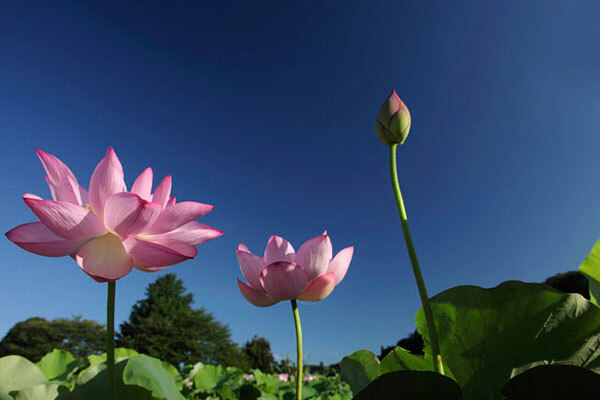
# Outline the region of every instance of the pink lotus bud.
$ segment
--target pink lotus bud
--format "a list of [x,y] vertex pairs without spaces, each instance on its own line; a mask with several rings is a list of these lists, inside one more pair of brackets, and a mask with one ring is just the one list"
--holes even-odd
[[411,117],[408,109],[395,91],[392,91],[381,107],[377,118],[375,130],[381,142],[387,145],[396,144],[402,144],[408,135],[411,124]]

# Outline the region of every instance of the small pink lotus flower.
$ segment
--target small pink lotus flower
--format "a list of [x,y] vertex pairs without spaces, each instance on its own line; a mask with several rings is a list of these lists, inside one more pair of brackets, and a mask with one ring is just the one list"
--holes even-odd
[[306,376],[305,376],[303,380],[304,382],[311,381],[315,380],[317,377],[318,376],[310,374]]
[[279,380],[282,382],[288,382],[289,380],[290,375],[286,373],[282,373],[278,375]]
[[24,194],[23,199],[40,221],[21,225],[6,233],[7,238],[29,252],[48,257],[72,256],[83,271],[99,282],[117,280],[130,272],[133,267],[146,272],[153,272],[195,257],[197,253],[195,246],[222,235],[221,231],[193,220],[213,210],[213,206],[190,201],[178,203],[171,195],[172,177],[166,176],[151,194],[153,175],[150,167],[143,171],[134,182],[130,192],[126,188],[122,166],[113,149],[109,148],[104,158],[99,162],[90,180],[89,192],[79,184],[70,169],[55,156],[35,149],[47,173],[46,178],[53,200],[45,200],[33,194]]
[[325,231],[323,234],[307,241],[300,248],[296,254],[289,241],[277,236],[272,235],[267,244],[263,258],[258,257],[250,252],[244,244],[239,244],[237,251],[238,260],[243,274],[247,281],[248,285],[238,279],[238,286],[243,296],[255,306],[264,307],[272,305],[280,301],[296,299],[306,301],[318,301],[327,297],[345,276],[353,255],[353,246],[341,250],[332,261],[332,245],[328,235]]
[[249,380],[254,378],[254,374],[245,374],[243,377],[244,380]]

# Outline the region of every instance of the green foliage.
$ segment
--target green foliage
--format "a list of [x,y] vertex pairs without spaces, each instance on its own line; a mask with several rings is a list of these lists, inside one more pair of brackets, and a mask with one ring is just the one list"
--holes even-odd
[[[132,349],[124,348],[120,347],[115,349],[114,352],[115,358],[115,362],[117,362],[128,359],[135,356],[140,354],[138,352]],[[106,352],[101,354],[88,356],[89,367],[94,366],[102,363],[106,363],[107,357]]]
[[597,393],[600,386],[600,375],[584,368],[572,366],[560,365],[545,365],[532,368],[511,379],[502,389],[502,393],[507,400],[519,400],[578,399],[593,398],[593,393]]
[[[186,376],[182,377],[175,367],[164,361],[145,355],[141,355],[131,349],[119,348],[116,352],[117,393],[120,399],[137,400],[165,399],[170,400],[196,399],[245,400],[270,399],[283,400],[294,399],[295,385],[292,377],[290,382],[282,382],[277,375],[263,373],[259,370],[254,370],[244,378],[244,373],[241,369],[229,366],[196,364],[185,366]],[[54,350],[43,357],[42,361],[36,365],[20,356],[9,356],[0,359],[0,400],[104,400],[108,396],[106,383],[107,379],[106,354],[89,356],[87,364],[67,353],[59,350]],[[351,398],[349,387],[340,381],[338,376],[331,377],[317,376],[314,380],[304,383],[304,398],[314,400],[343,400]],[[49,382],[44,373],[53,379]]]
[[372,381],[380,375],[380,363],[376,356],[372,352],[365,350],[361,350],[343,358],[341,364],[341,378],[350,385],[352,391],[355,395],[365,388]]
[[274,357],[272,353],[269,341],[265,338],[254,335],[253,338],[245,343],[243,350],[247,357],[251,368],[260,370],[269,373],[273,372]]
[[0,358],[0,392],[9,393],[13,391],[17,391],[39,384],[49,383],[38,367],[27,359],[17,355],[11,355]]
[[598,240],[588,255],[579,267],[579,271],[588,278],[590,294],[590,299],[594,304],[599,305],[598,301],[600,300],[600,240]]
[[[501,399],[500,390],[510,377],[513,369],[540,360],[569,360],[585,347],[587,339],[600,333],[600,310],[578,294],[563,294],[544,285],[510,281],[491,289],[467,286],[452,288],[433,297],[431,303],[438,331],[443,333],[440,337],[441,352],[444,358],[446,370],[452,373],[463,390],[464,399],[479,399],[483,396],[492,399]],[[429,338],[423,313],[421,308],[416,317],[417,326],[426,343],[426,359],[430,359]]]
[[578,293],[588,300],[590,299],[589,292],[589,286],[588,281],[584,275],[578,271],[568,271],[568,272],[556,274],[546,279],[543,283],[556,289],[564,293]]
[[[105,400],[109,398],[107,383],[107,369],[106,364],[101,363],[84,370],[78,377],[77,384],[72,392],[65,388],[59,388],[59,395],[58,400],[73,400],[77,399],[96,400]],[[125,359],[115,364],[115,369],[118,398],[132,400],[152,400],[151,392],[140,386],[125,384],[122,378],[124,370],[129,360]]]
[[79,357],[85,357],[105,348],[105,331],[104,326],[94,321],[86,320],[78,316],[71,319],[62,318],[49,321],[43,318],[35,317],[19,322],[12,327],[0,343],[0,357],[8,355],[20,355],[32,361],[37,362],[47,353],[55,349],[65,350]]
[[380,361],[372,352],[365,350],[361,350],[343,358],[341,364],[342,369],[341,374],[342,379],[350,385],[352,391],[355,395],[360,392],[381,375],[396,371],[418,370],[429,371],[433,371],[433,366],[431,362],[426,360],[421,356],[415,355],[400,347],[398,347],[391,352]]
[[353,398],[356,400],[389,399],[433,400],[462,400],[461,389],[454,380],[431,371],[416,371],[403,370],[383,374],[373,381],[364,389]]
[[78,360],[70,353],[64,350],[53,349],[53,351],[47,354],[36,364],[48,380],[67,380],[72,371],[74,371],[80,364]]
[[15,400],[53,400],[57,398],[59,394],[58,390],[59,386],[58,384],[42,384],[29,387],[20,391],[16,395]]
[[121,330],[117,342],[118,346],[132,348],[140,352],[166,361],[178,367],[182,364],[194,364],[198,362],[233,364],[240,362],[240,352],[236,344],[232,342],[229,328],[217,320],[204,309],[193,309],[193,294],[187,293],[182,281],[173,274],[168,274],[158,278],[155,282],[149,285],[146,291],[146,298],[137,302],[134,306],[128,320],[121,324]]
[[143,387],[151,392],[154,397],[169,400],[179,400],[183,399],[178,387],[177,382],[179,375],[176,370],[175,375],[169,365],[155,358],[144,355],[138,355],[129,359],[123,372],[123,382],[129,385],[135,385]]

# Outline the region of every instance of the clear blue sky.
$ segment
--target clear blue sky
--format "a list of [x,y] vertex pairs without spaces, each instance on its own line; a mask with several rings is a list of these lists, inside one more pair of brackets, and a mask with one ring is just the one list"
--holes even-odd
[[[378,108],[391,89],[396,89],[412,113],[412,130],[398,157],[401,181],[414,238],[430,293],[463,284],[494,286],[505,280],[541,281],[553,274],[576,268],[600,235],[600,54],[598,50],[600,3],[594,1],[460,2],[307,2],[149,2],[142,7],[122,2],[53,2],[5,2],[0,13],[0,145],[3,194],[0,198],[0,218],[2,231],[36,219],[20,199],[26,191],[50,197],[35,146],[61,157],[84,185],[109,145],[113,145],[124,166],[128,185],[148,165],[158,178],[172,173],[176,198],[214,203],[216,210],[201,220],[225,231],[224,236],[199,247],[198,258],[165,270],[178,274],[197,301],[230,326],[234,339],[242,344],[255,333],[269,339],[275,354],[293,357],[295,340],[289,303],[261,309],[252,306],[239,294],[235,279],[241,276],[234,251],[239,241],[260,255],[270,234],[280,234],[296,245],[328,229],[335,251],[354,244],[356,254],[345,279],[327,300],[315,304],[301,303],[306,354],[311,362],[338,362],[342,356],[364,347],[377,352],[412,331],[419,302],[393,201],[387,167],[387,149],[375,137],[374,124]],[[49,259],[30,254],[1,239],[0,336],[16,322],[32,316],[51,318],[80,314],[104,323],[106,286],[93,281],[69,258]],[[117,320],[126,319],[133,303],[144,296],[144,288],[159,275],[135,271],[117,283]]]

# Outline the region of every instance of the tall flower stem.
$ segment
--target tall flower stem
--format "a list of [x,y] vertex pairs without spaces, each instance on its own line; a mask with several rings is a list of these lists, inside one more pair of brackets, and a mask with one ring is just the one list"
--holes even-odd
[[302,400],[302,390],[303,368],[303,362],[302,333],[300,319],[296,300],[292,298],[291,302],[295,325],[296,332],[297,350],[297,364],[296,387],[296,400]]
[[116,285],[115,281],[108,281],[107,308],[107,334],[106,338],[107,358],[108,385],[109,397],[110,400],[116,400],[115,364],[114,345],[114,320],[115,298]]
[[398,180],[396,158],[396,152],[397,144],[389,144],[390,168],[390,172],[397,206],[406,245],[423,308],[431,344],[434,368],[438,373],[443,374],[443,366],[441,359],[440,347],[434,320],[424,280],[421,271],[407,220],[407,216]]

